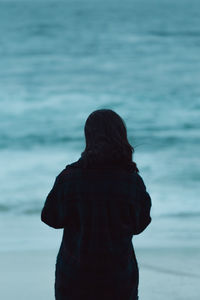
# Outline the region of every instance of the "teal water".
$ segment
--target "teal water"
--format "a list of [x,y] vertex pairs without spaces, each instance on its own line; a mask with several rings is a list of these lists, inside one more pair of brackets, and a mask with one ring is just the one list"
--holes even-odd
[[111,108],[121,115],[127,124],[129,140],[135,148],[134,159],[137,163],[153,201],[152,216],[159,218],[165,217],[188,218],[200,216],[199,186],[200,172],[199,164],[200,128],[200,62],[199,58],[200,48],[200,2],[193,0],[171,0],[103,1],[92,0],[72,1],[0,1],[0,162],[1,166],[0,181],[1,196],[0,201],[0,214],[16,216],[23,215],[32,215],[39,216],[40,210],[57,174],[69,163],[77,159],[84,148],[84,137],[83,126],[88,115],[94,110],[100,108]]

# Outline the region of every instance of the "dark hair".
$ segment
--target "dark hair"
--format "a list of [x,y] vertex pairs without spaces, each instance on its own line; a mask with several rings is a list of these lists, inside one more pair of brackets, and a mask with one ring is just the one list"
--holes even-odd
[[110,163],[117,163],[125,165],[130,169],[139,172],[136,163],[132,161],[132,154],[134,153],[134,149],[128,141],[127,135],[127,131],[126,126],[124,121],[117,113],[110,109],[99,109],[92,112],[88,117],[85,123],[84,129],[86,145],[85,150],[81,153],[81,157],[86,160],[85,161],[87,165],[91,165],[97,163],[103,164]]

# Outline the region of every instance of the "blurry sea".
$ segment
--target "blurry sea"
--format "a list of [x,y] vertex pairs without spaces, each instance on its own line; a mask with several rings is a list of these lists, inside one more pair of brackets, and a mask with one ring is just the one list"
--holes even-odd
[[133,158],[137,163],[152,200],[152,228],[146,229],[149,241],[154,237],[154,241],[171,239],[178,245],[185,241],[189,243],[198,243],[200,235],[197,228],[200,218],[200,83],[200,2],[196,0],[126,0],[122,1],[116,0],[16,1],[0,1],[0,162],[1,166],[0,181],[0,216],[1,250],[41,247],[52,247],[58,244],[57,231],[49,228],[40,222],[40,213],[47,195],[51,188],[58,173],[68,164],[78,159],[85,146],[83,126],[87,117],[93,110],[100,108],[111,108],[122,116],[127,125],[129,141],[136,148]]

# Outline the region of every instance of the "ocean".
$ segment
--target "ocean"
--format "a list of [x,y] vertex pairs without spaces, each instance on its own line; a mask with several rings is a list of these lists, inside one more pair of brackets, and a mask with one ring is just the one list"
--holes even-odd
[[[181,245],[181,242],[198,244],[200,236],[197,225],[200,219],[200,160],[199,156],[200,136],[200,58],[200,2],[196,0],[129,0],[41,1],[0,1],[0,162],[1,166],[0,181],[0,229],[2,238],[0,250],[55,246],[56,233],[40,222],[40,213],[47,195],[51,188],[58,173],[68,164],[78,159],[84,148],[84,124],[89,114],[94,110],[101,108],[110,108],[122,116],[127,126],[129,140],[135,150],[133,157],[137,164],[152,199],[152,224],[144,235],[148,236],[146,241],[159,244],[160,238],[164,241],[172,239],[173,243]],[[45,235],[48,241],[44,242]]]

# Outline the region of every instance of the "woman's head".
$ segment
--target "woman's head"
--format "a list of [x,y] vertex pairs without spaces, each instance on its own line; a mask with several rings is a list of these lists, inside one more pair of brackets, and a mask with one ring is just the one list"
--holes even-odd
[[125,123],[121,117],[117,113],[110,109],[100,109],[92,112],[88,117],[85,123],[84,131],[85,135],[86,146],[84,152],[81,153],[82,158],[86,158],[88,163],[112,163],[118,162],[127,164],[131,163],[135,165],[135,170],[138,170],[135,163],[132,160],[132,156],[134,149],[128,141],[127,136],[127,131]]

